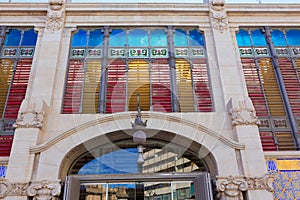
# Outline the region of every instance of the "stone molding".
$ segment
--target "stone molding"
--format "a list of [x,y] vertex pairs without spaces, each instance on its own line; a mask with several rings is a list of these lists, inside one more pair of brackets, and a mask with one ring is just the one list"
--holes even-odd
[[60,181],[50,181],[44,180],[42,181],[33,181],[27,189],[27,193],[28,195],[33,197],[33,200],[58,200],[58,196],[60,195],[61,189]]
[[50,0],[47,14],[47,18],[46,25],[45,27],[53,32],[57,30],[59,30],[63,27],[65,14],[65,7],[64,0]]
[[229,25],[228,24],[228,19],[225,8],[225,1],[223,0],[213,0],[210,2],[210,6],[211,18],[213,28],[217,30],[221,33],[228,29]]
[[266,190],[270,192],[274,191],[273,190],[272,183],[274,180],[275,176],[267,174],[263,177],[252,177],[238,176],[232,177],[234,176],[222,177],[217,177],[217,182],[216,184],[218,193],[217,197],[222,200],[229,199],[243,200],[243,194],[242,192],[250,190]]
[[15,128],[41,128],[43,125],[45,114],[46,107],[43,101],[37,99],[31,98],[33,99],[24,99],[21,105],[18,115],[18,117],[14,125]]
[[232,123],[234,126],[239,125],[260,125],[260,121],[259,121],[253,106],[250,98],[248,97],[244,99],[234,99],[232,98],[230,102],[230,107],[231,105],[230,111],[232,122]]
[[0,198],[3,198],[7,196],[27,196],[27,189],[29,184],[28,183],[14,182],[9,182],[9,181],[5,179],[1,179],[0,182]]

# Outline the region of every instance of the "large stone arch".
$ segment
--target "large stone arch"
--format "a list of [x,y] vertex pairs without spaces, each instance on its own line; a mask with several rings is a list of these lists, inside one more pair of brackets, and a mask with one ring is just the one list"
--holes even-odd
[[[36,178],[41,180],[56,177],[63,180],[67,174],[67,170],[74,160],[81,154],[97,146],[108,144],[112,144],[116,141],[132,137],[133,131],[130,124],[134,119],[135,113],[119,113],[121,114],[108,115],[78,125],[62,133],[50,140],[37,146],[31,148],[30,153],[39,154],[39,164],[38,168],[44,170],[36,172]],[[209,170],[214,176],[220,174],[226,174],[226,169],[231,168],[230,173],[235,170],[238,174],[237,164],[226,162],[223,157],[235,157],[235,151],[244,149],[244,145],[223,136],[215,131],[208,128],[200,123],[196,123],[178,115],[170,115],[159,113],[149,112],[145,112],[142,117],[148,120],[149,122],[145,131],[148,137],[153,139],[162,140],[179,145],[186,148],[200,157],[198,158],[203,158],[209,167]],[[44,173],[46,171],[49,173]]]

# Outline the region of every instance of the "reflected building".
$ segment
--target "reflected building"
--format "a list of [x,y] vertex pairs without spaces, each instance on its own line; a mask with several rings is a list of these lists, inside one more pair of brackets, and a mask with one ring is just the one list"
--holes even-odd
[[45,199],[82,200],[145,200],[184,200],[189,199],[204,200],[219,199],[226,200],[289,199],[300,199],[299,131],[300,121],[300,4],[230,4],[218,0],[184,3],[132,3],[76,2],[61,0],[49,0],[49,2],[0,2],[0,173],[0,199],[11,200]]

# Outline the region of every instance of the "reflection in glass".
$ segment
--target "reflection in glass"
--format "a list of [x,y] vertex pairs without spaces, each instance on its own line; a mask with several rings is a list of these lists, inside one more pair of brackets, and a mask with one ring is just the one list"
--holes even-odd
[[286,46],[286,43],[284,35],[282,31],[277,30],[273,30],[272,33],[272,39],[275,46]]
[[139,46],[143,47],[148,46],[148,36],[147,31],[141,29],[138,29],[131,31],[129,34],[128,42],[129,46]]
[[161,29],[157,30],[155,30],[151,31],[150,36],[150,45],[153,46],[167,46],[167,36],[165,32],[165,30]]
[[22,41],[22,46],[35,46],[37,39],[37,33],[32,29],[29,30],[24,32],[24,35]]
[[186,31],[181,29],[176,29],[174,35],[174,46],[188,46]]
[[195,29],[193,31],[192,29],[189,33],[190,46],[204,46],[204,40],[203,36],[200,32]]
[[299,46],[300,44],[300,30],[296,30],[292,29],[292,30],[287,31],[287,38],[289,45],[295,46]]
[[103,39],[103,35],[100,29],[96,29],[98,30],[91,31],[90,33],[88,46],[98,46],[102,45]]
[[266,43],[265,37],[262,31],[258,29],[253,31],[252,32],[252,41],[254,46],[264,46],[268,45]]
[[10,30],[6,37],[4,44],[4,46],[18,46],[20,42],[21,36],[21,31],[16,29],[11,29],[13,30]]
[[113,29],[110,35],[109,45],[112,46],[124,46],[122,47],[126,46],[127,42],[126,41],[126,32],[124,30],[118,29]]
[[251,46],[250,38],[248,32],[245,30],[241,30],[236,34],[236,38],[237,40],[238,46]]
[[72,40],[72,46],[75,47],[82,47],[86,46],[87,35],[87,31],[85,30],[80,29],[77,33],[73,35]]

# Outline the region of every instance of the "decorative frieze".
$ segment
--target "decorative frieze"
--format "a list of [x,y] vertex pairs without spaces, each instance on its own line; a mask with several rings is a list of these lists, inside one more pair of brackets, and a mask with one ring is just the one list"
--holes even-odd
[[217,177],[217,184],[218,198],[223,200],[230,199],[243,200],[243,193],[244,191],[253,190],[265,190],[271,192],[273,191],[272,183],[273,183],[275,177],[276,176],[267,174],[263,177],[248,177],[240,176],[232,177],[234,176],[222,177]]
[[231,107],[230,112],[232,119],[232,123],[234,126],[239,125],[259,125],[260,123],[260,121],[259,121],[251,101],[250,98],[245,98],[247,99],[241,100],[231,99]]
[[50,0],[48,9],[46,25],[46,29],[50,29],[53,32],[62,28],[64,21],[64,14],[65,16],[64,8],[65,8],[64,4],[64,0]]
[[0,197],[1,199],[7,196],[27,196],[27,189],[29,184],[28,183],[24,183],[16,182],[12,183],[5,179],[1,179],[0,182]]
[[33,181],[27,189],[27,193],[28,195],[33,197],[33,200],[56,200],[56,199],[58,200],[57,196],[59,196],[61,191],[61,186],[59,181],[49,181],[45,180],[41,181]]

